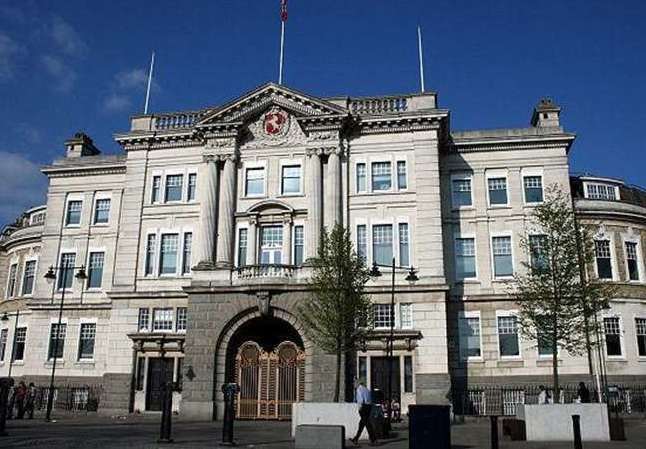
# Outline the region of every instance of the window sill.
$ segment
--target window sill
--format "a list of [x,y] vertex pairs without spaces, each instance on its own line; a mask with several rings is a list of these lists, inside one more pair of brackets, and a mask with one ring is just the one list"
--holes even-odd
[[245,199],[251,199],[253,200],[264,199],[268,198],[268,196],[264,194],[259,194],[261,195],[246,195],[242,198]]
[[485,362],[485,360],[481,357],[471,357],[467,358],[467,363],[470,364],[484,364]]
[[277,198],[288,198],[301,197],[305,197],[305,194],[302,192],[297,192],[295,193],[283,193],[277,196]]
[[88,367],[93,368],[95,365],[95,360],[93,359],[84,359],[80,360],[77,360],[74,364],[75,366],[80,367]]
[[513,207],[509,204],[499,204],[501,205],[493,204],[489,204],[488,208],[491,209],[510,209]]
[[493,278],[492,282],[505,283],[515,280],[513,276],[506,276],[504,277],[497,277]]
[[77,229],[81,227],[81,225],[79,224],[67,224],[63,227],[66,229]]
[[[60,359],[56,359],[56,366],[59,367],[65,366],[65,360],[61,358]],[[53,363],[54,363],[52,359],[45,361],[44,364],[45,367],[52,367]]]
[[464,279],[460,279],[455,281],[456,284],[481,284],[481,281],[476,278],[466,278]]
[[542,202],[528,202],[524,203],[524,207],[533,208],[543,204],[545,203],[541,201]]
[[502,368],[506,367],[510,368],[519,367],[524,367],[524,361],[520,358],[512,358],[508,359],[501,359],[497,361],[497,367],[502,367]]
[[628,363],[628,360],[623,356],[606,356],[606,361],[609,362]]
[[12,364],[14,367],[17,366],[24,366],[24,360],[14,360]]
[[475,206],[471,205],[472,206],[452,206],[452,212],[456,212],[467,211],[476,210]]

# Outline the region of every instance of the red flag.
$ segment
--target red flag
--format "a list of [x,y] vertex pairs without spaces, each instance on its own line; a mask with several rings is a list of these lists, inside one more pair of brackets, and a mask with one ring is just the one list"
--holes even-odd
[[280,7],[280,17],[282,22],[286,22],[287,20],[288,15],[287,10],[287,0],[281,0]]

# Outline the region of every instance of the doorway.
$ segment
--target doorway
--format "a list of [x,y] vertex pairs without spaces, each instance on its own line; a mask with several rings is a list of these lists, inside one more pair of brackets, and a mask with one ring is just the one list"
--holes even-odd
[[400,371],[400,357],[371,357],[370,361],[371,387],[374,396],[373,399],[374,402],[380,402],[380,399],[386,401],[388,394],[388,384],[390,365],[392,359],[392,380],[391,384],[392,392],[392,399],[401,404]]
[[151,411],[161,411],[162,407],[163,384],[167,382],[172,382],[173,378],[174,358],[161,358],[157,357],[148,359],[148,371],[146,395],[146,410]]

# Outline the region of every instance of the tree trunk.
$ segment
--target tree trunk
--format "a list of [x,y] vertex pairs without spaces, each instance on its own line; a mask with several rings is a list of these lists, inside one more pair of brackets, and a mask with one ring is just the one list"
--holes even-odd
[[339,402],[340,392],[340,378],[342,361],[341,358],[341,349],[337,347],[336,354],[336,362],[335,381],[335,385],[333,402]]
[[557,317],[555,312],[554,317],[554,323],[553,321],[554,331],[552,337],[552,350],[553,372],[553,403],[560,403],[559,381],[558,374],[558,353],[557,330]]

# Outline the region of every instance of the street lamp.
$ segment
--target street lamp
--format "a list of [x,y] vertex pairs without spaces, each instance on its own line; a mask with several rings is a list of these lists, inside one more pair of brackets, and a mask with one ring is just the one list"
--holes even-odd
[[66,264],[59,267],[50,266],[48,271],[44,276],[48,283],[52,284],[57,278],[54,270],[58,271],[62,277],[61,284],[61,299],[59,309],[56,338],[54,340],[52,369],[51,374],[46,413],[46,420],[51,422],[51,413],[53,405],[54,391],[54,383],[59,342],[61,330],[63,308],[66,288],[67,288],[67,281],[68,271],[78,270],[75,276],[76,279],[81,280],[87,279],[84,264],[78,267]]
[[[18,322],[20,314],[20,310],[17,308],[14,326],[13,340],[12,349],[11,355],[9,361],[9,368],[7,378],[11,378],[13,363],[15,359],[16,339],[16,334],[18,326]],[[9,321],[9,317],[7,312],[5,311],[0,319],[0,321],[5,322]]]
[[373,277],[380,277],[381,273],[378,267],[384,267],[391,268],[391,293],[390,316],[390,330],[387,349],[388,364],[389,368],[388,373],[388,381],[387,394],[388,400],[387,405],[386,428],[385,430],[388,434],[391,430],[392,408],[392,393],[394,346],[395,307],[395,275],[396,269],[408,269],[408,273],[405,280],[411,282],[419,280],[417,273],[413,266],[405,267],[396,265],[395,257],[392,257],[392,265],[383,265],[373,261],[372,267],[369,274]]

